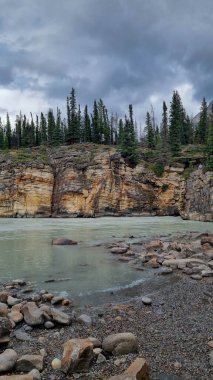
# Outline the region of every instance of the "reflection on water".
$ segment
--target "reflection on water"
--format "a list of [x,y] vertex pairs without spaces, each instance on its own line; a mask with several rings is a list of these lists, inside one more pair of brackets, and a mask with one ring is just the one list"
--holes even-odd
[[[154,272],[148,270],[141,272],[137,272],[127,264],[118,262],[116,257],[110,254],[106,248],[97,244],[116,240],[133,235],[137,238],[150,237],[162,234],[170,234],[189,231],[213,231],[213,223],[208,223],[184,221],[179,218],[167,217],[153,217],[141,218],[137,217],[127,218],[109,218],[95,219],[0,219],[0,278],[1,282],[17,278],[23,278],[29,281],[35,281],[39,288],[44,288],[56,292],[65,291],[73,297],[81,296],[90,299],[92,294],[96,299],[101,291],[115,292],[121,287],[126,290],[130,284],[134,285],[150,279],[154,280]],[[51,240],[57,237],[66,237],[79,241],[78,246],[51,246]],[[59,279],[65,278],[70,280],[66,281],[43,283],[54,278]]]

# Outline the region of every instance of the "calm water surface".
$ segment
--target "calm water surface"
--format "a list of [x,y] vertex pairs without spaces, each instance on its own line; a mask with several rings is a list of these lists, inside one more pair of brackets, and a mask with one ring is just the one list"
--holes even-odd
[[[95,219],[0,219],[0,282],[19,278],[23,278],[29,281],[35,282],[39,289],[43,288],[56,293],[65,291],[72,297],[93,303],[110,294],[118,292],[122,289],[129,289],[143,282],[155,284],[157,286],[159,281],[165,281],[154,275],[154,271],[148,270],[141,272],[137,271],[126,264],[119,262],[105,247],[96,245],[105,242],[109,243],[121,239],[128,240],[129,235],[134,235],[138,239],[162,235],[181,233],[188,231],[196,231],[200,232],[209,231],[213,232],[213,223],[208,223],[184,221],[179,218],[167,217],[147,217],[115,218],[108,217]],[[57,237],[66,237],[79,241],[78,246],[51,246],[51,240]],[[45,280],[68,278],[70,280],[46,283]]]

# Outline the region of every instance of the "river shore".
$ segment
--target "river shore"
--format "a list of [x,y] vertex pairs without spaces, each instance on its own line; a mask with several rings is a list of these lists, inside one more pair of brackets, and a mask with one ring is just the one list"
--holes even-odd
[[[54,323],[51,329],[47,328],[42,324],[38,326],[31,326],[23,320],[16,324],[11,332],[9,341],[7,345],[0,345],[0,354],[7,348],[13,349],[19,357],[27,354],[43,356],[43,368],[41,372],[42,380],[63,380],[67,379],[98,380],[108,379],[113,375],[123,373],[137,357],[144,357],[150,367],[150,380],[213,380],[213,367],[211,366],[209,354],[213,349],[213,293],[213,277],[208,276],[193,278],[182,270],[175,269],[167,274],[171,279],[167,284],[150,294],[145,294],[143,285],[137,286],[137,296],[130,299],[126,302],[113,302],[113,294],[111,302],[100,306],[92,307],[88,305],[80,308],[75,307],[75,303],[53,306],[58,310],[62,311],[71,318],[69,324]],[[108,335],[127,332],[135,335],[138,342],[138,348],[137,352],[122,354],[115,356],[102,350],[103,359],[98,361],[95,355],[87,371],[83,373],[64,374],[60,369],[53,369],[51,364],[54,358],[62,359],[64,343],[71,339],[94,337],[101,343]],[[0,290],[8,293],[24,302],[34,301],[40,308],[44,305],[49,305],[44,291],[38,292],[32,296],[28,292],[30,285],[14,282],[10,284],[2,284]],[[143,296],[148,296],[151,301],[149,305],[144,305]],[[133,249],[138,252],[138,244]],[[9,374],[17,373],[14,369]],[[81,318],[82,314],[89,318]],[[210,255],[211,250],[207,250]],[[122,255],[118,255],[119,260]]]

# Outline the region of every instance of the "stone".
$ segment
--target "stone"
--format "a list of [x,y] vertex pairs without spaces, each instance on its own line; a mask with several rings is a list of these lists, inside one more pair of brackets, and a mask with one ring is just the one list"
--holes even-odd
[[147,262],[147,265],[151,266],[153,268],[159,268],[160,264],[158,263],[157,258],[153,258]]
[[18,356],[16,352],[12,349],[7,349],[1,354],[0,355],[0,373],[7,372],[11,370],[12,370],[16,363]]
[[144,305],[151,305],[152,304],[152,300],[148,297],[142,297],[142,299],[141,299]]
[[155,251],[159,250],[163,248],[163,244],[161,240],[154,240],[150,242],[146,245],[146,249],[149,251],[151,250]]
[[32,369],[36,369],[40,371],[44,370],[43,369],[43,356],[41,355],[24,355],[19,359],[17,360],[16,365],[16,370],[20,372],[28,372],[32,370]]
[[70,239],[60,238],[56,239],[53,239],[52,241],[52,245],[77,245],[78,243],[79,242]]
[[5,303],[7,303],[7,298],[8,300],[9,293],[5,291],[1,291],[0,294],[0,302]]
[[81,372],[88,371],[89,366],[93,358],[93,344],[87,339],[71,339],[64,344],[64,348],[62,360],[62,370],[65,374],[77,372]]
[[209,267],[213,270],[213,260],[212,260],[208,262]]
[[20,375],[21,374],[17,375],[1,376],[0,375],[0,380],[39,380],[41,379],[41,375],[40,378],[34,376],[33,373],[28,373],[30,374]]
[[35,303],[36,302],[29,302],[23,306],[21,310],[24,315],[24,319],[26,323],[30,326],[40,325],[44,323],[44,318],[43,311],[39,309]]
[[17,304],[21,302],[23,300],[15,298],[9,295],[7,300],[7,304],[10,306],[16,305]]
[[12,312],[8,313],[8,317],[13,321],[16,323],[18,323],[22,321],[24,317],[23,318],[23,314],[20,311],[16,310],[12,310],[10,311]]
[[4,317],[0,317],[0,344],[3,343],[8,343],[10,340],[10,334],[12,330],[12,323],[9,319]]
[[50,301],[54,298],[53,294],[49,293],[44,294],[42,296],[42,300],[45,302],[52,302]]
[[57,358],[55,358],[51,363],[52,368],[55,369],[60,369],[62,364],[61,362],[62,361]]
[[102,345],[101,341],[98,339],[94,337],[88,337],[88,340],[92,343],[94,348],[100,348]]
[[22,279],[15,279],[17,280],[13,280],[12,283],[13,284],[22,286],[26,285],[26,281]]
[[131,333],[117,333],[119,334],[114,334],[110,335],[103,340],[103,342],[102,346],[103,350],[114,354],[115,355],[120,355],[118,354],[124,355],[130,353],[132,353],[137,352],[138,348],[138,344],[136,336]]
[[149,371],[147,363],[145,359],[143,358],[137,358],[127,369],[123,374],[114,376],[109,378],[108,380],[148,380],[150,379],[149,375]]
[[55,327],[54,323],[50,321],[46,321],[44,325],[45,328],[47,329],[51,329]]
[[99,354],[98,355],[96,362],[98,364],[100,364],[106,362],[106,357],[101,353]]
[[92,325],[92,318],[89,316],[85,314],[83,314],[78,317],[78,321],[87,325]]
[[201,245],[205,244],[206,243],[210,244],[213,248],[213,234],[205,234],[207,235],[203,235],[201,238]]
[[0,301],[0,317],[7,317],[8,313],[8,307],[5,303],[1,303]]
[[209,354],[209,362],[210,366],[212,366],[213,368],[213,351],[210,351]]
[[212,277],[213,275],[213,270],[203,270],[201,273],[203,277]]
[[32,369],[34,370],[30,371],[29,375],[32,376],[33,376],[33,380],[41,380],[41,376],[40,372],[36,369]]
[[158,274],[163,275],[172,274],[173,273],[173,269],[168,267],[164,268],[163,268],[161,272]]
[[15,336],[17,340],[24,341],[31,341],[32,339],[32,337],[26,332],[21,330],[17,330],[14,332],[14,336]]
[[51,314],[53,321],[54,321],[61,324],[65,325],[69,325],[71,322],[71,318],[65,313],[55,308],[51,308],[50,311],[51,309]]
[[213,340],[212,340],[207,343],[210,348],[213,348]]
[[61,304],[63,302],[64,298],[63,296],[56,296],[52,298],[51,303],[52,305]]
[[101,354],[103,350],[101,349],[103,348],[94,348],[93,351],[94,355],[96,356],[100,354],[100,352]]
[[192,274],[190,277],[195,280],[201,280],[202,279],[202,275],[198,274]]
[[113,247],[110,251],[111,253],[116,254],[123,254],[127,252],[128,248],[124,247]]

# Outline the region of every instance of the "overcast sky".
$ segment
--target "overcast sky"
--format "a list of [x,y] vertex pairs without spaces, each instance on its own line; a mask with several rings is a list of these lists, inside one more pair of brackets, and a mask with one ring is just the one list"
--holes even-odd
[[197,113],[203,96],[209,101],[213,99],[213,50],[212,46],[213,28],[213,0],[207,0],[38,0],[0,0],[0,113],[3,117],[7,111],[12,115],[18,114],[20,110],[28,115],[30,111],[35,113],[59,106],[65,113],[66,97],[72,87],[76,89],[78,101],[83,105],[93,103],[94,98],[102,98],[110,111],[117,111],[120,116],[124,116],[129,104],[133,104],[135,116],[143,125],[146,112],[153,104],[159,123],[163,99],[169,104],[174,89],[178,90],[182,98],[185,107],[190,116]]

